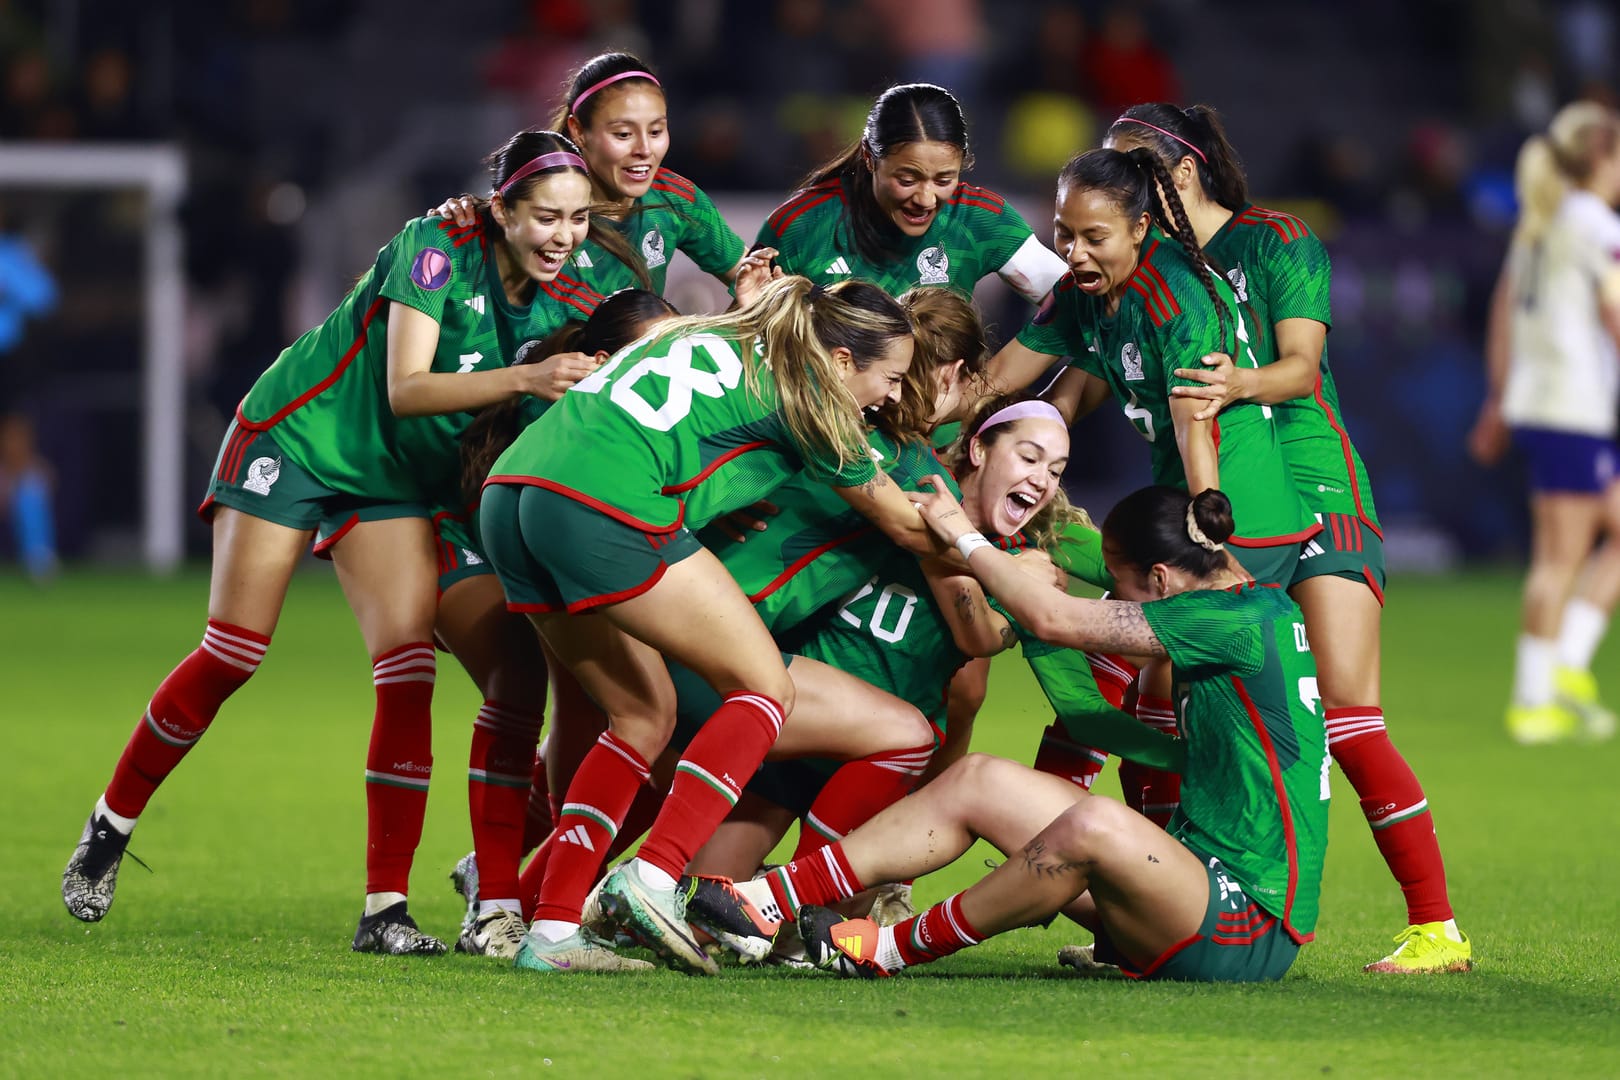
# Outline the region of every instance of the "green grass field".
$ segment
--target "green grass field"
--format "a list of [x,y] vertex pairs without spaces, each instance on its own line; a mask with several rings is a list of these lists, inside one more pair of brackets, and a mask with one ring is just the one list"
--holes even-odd
[[[114,911],[96,927],[71,920],[59,902],[59,873],[132,725],[159,678],[201,638],[207,579],[197,572],[168,582],[105,574],[70,575],[46,591],[0,576],[4,857],[0,862],[0,1075],[161,1074],[566,1074],[724,1076],[1125,1071],[1147,1075],[1620,1075],[1620,870],[1606,833],[1620,818],[1620,743],[1524,750],[1507,741],[1499,722],[1511,672],[1517,583],[1504,575],[1398,580],[1392,588],[1385,643],[1385,700],[1393,734],[1425,783],[1448,860],[1452,896],[1479,963],[1470,975],[1401,980],[1360,974],[1404,924],[1404,909],[1347,787],[1338,777],[1319,935],[1282,983],[1258,987],[1150,985],[1071,978],[1052,963],[1058,946],[1086,936],[1064,926],[1017,932],[903,978],[864,984],[775,971],[734,971],[703,981],[665,971],[639,978],[525,978],[490,960],[358,957],[348,951],[363,887],[363,763],[372,704],[366,655],[328,570],[300,575],[266,663],[151,805],[132,844],[154,873],[126,861]],[[424,928],[453,938],[460,909],[445,874],[470,845],[463,766],[477,695],[449,660],[438,683],[435,782],[411,905]],[[1020,660],[999,664],[976,747],[1028,760],[1047,714]],[[984,873],[979,851],[917,886],[919,899],[934,901]],[[1610,641],[1598,661],[1611,693],[1620,693],[1620,642]],[[1098,790],[1117,790],[1110,767]]]

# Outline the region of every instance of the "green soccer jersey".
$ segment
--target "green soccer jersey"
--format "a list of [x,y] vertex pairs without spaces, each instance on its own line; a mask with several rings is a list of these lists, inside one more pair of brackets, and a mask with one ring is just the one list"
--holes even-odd
[[[1211,260],[1222,269],[1248,316],[1252,351],[1260,364],[1270,364],[1279,357],[1274,325],[1284,319],[1305,318],[1331,326],[1330,302],[1331,264],[1322,242],[1299,218],[1250,205],[1240,209],[1204,247]],[[1345,430],[1334,380],[1324,344],[1319,383],[1313,395],[1276,406],[1276,417],[1286,460],[1307,505],[1315,512],[1354,515],[1377,531],[1378,523],[1367,471]]]
[[[722,277],[734,268],[743,256],[744,243],[724,220],[710,197],[688,179],[661,167],[655,175],[651,187],[620,220],[598,216],[595,220],[620,232],[634,251],[639,252],[651,279],[653,292],[664,295],[669,261],[677,250],[685,253],[701,270]],[[634,271],[596,242],[587,240],[571,258],[572,274],[604,296],[623,289],[641,287]]]
[[[800,472],[831,486],[854,487],[870,481],[877,470],[865,453],[839,463],[834,455],[798,445],[779,411],[769,362],[757,344],[706,331],[668,333],[647,337],[616,354],[528,427],[495,463],[488,483],[533,483],[572,497],[646,532],[669,532],[684,525],[696,531],[720,514],[751,504]],[[758,392],[750,388],[745,365],[753,368]]]
[[[1085,295],[1067,277],[1055,288],[1049,308],[1019,334],[1019,342],[1039,353],[1071,356],[1075,365],[1105,381],[1137,431],[1150,443],[1153,482],[1186,490],[1187,483],[1172,420],[1169,390],[1175,385],[1198,385],[1173,375],[1177,367],[1197,367],[1199,358],[1212,352],[1231,352],[1236,338],[1238,365],[1258,366],[1247,345],[1248,331],[1230,286],[1215,274],[1217,292],[1228,313],[1224,335],[1214,305],[1184,252],[1155,229],[1146,240],[1138,268],[1128,281],[1116,314],[1106,315],[1104,298]],[[1300,495],[1281,454],[1279,435],[1271,406],[1243,403],[1224,409],[1214,423],[1221,487],[1233,504],[1237,532],[1230,542],[1242,547],[1267,547],[1298,542],[1321,528]]]
[[796,193],[769,216],[758,234],[758,244],[778,249],[777,265],[786,273],[802,275],[822,285],[853,277],[870,280],[895,297],[916,286],[946,286],[969,298],[980,280],[994,272],[1032,302],[1039,302],[1066,270],[1060,257],[1040,243],[1017,211],[995,192],[970,184],[960,184],[953,196],[942,204],[924,236],[905,239],[892,261],[872,262],[863,257],[855,246],[846,214],[846,194],[839,180],[831,179]]
[[[895,545],[826,485],[802,476],[786,482],[770,495],[779,512],[769,517],[767,529],[738,543],[712,525],[697,536],[717,555],[755,605],[765,625],[775,633],[786,632],[838,598],[854,590],[874,572],[874,563]],[[914,441],[898,445],[881,432],[872,429],[868,437],[874,462],[904,490],[917,490],[925,477],[940,474],[952,485],[947,469],[926,445]]]
[[[486,319],[495,330],[494,350],[488,355],[474,346],[459,355],[458,372],[487,370],[517,362],[552,332],[568,321],[588,319],[602,299],[598,293],[564,275],[539,285],[529,303],[521,308],[510,303],[492,261],[488,264],[486,288],[467,306],[481,318],[480,333]],[[476,414],[472,411],[434,416],[401,418],[397,423],[402,454],[434,506],[465,512],[460,482],[459,440]],[[526,400],[525,415],[531,422],[552,403],[532,396]]]
[[946,707],[948,684],[967,657],[956,646],[948,623],[938,606],[917,557],[885,540],[877,556],[866,563],[867,576],[853,591],[835,600],[836,606],[811,620],[782,641],[785,649],[856,676],[916,707],[929,721],[943,731],[947,722]]
[[1172,660],[1179,724],[1187,747],[1180,808],[1169,830],[1195,850],[1220,859],[1255,901],[1281,920],[1293,938],[1301,944],[1314,936],[1328,824],[1330,757],[1319,707],[1316,672],[1299,608],[1281,588],[1246,585],[1226,591],[1192,591],[1142,605],[1143,614]]
[[[278,443],[295,462],[335,491],[387,501],[432,500],[433,494],[419,473],[419,453],[431,458],[443,451],[454,469],[455,436],[467,417],[396,419],[388,403],[386,325],[390,302],[399,302],[429,315],[441,325],[431,369],[438,372],[468,372],[501,366],[510,361],[517,328],[537,316],[544,321],[573,306],[567,300],[537,301],[525,312],[513,311],[505,300],[481,224],[460,228],[441,218],[414,219],[379,252],[375,262],[325,322],[302,335],[260,376],[237,409],[240,424],[255,431],[275,428]],[[401,439],[410,442],[414,452],[408,458]]]

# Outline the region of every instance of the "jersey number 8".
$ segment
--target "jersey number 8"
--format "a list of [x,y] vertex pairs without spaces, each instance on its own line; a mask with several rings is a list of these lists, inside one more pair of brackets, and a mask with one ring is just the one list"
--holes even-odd
[[[696,394],[716,400],[740,383],[743,371],[741,359],[730,342],[714,334],[700,333],[668,342],[661,355],[645,356],[616,380],[612,377],[626,357],[621,354],[573,386],[569,392],[597,393],[610,384],[609,399],[645,427],[658,431],[669,431],[690,413]],[[656,406],[636,391],[637,384],[647,377],[660,377],[668,382],[663,404]],[[699,354],[707,358],[714,370],[706,370],[692,366]]]

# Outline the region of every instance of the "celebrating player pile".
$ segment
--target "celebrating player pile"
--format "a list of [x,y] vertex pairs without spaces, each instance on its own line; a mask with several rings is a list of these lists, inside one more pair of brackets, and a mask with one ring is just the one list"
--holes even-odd
[[[768,217],[750,254],[699,187],[662,167],[670,146],[663,83],[641,59],[610,52],[578,69],[552,131],[521,131],[492,157],[489,195],[453,199],[396,235],[332,317],[286,350],[243,400],[208,489],[215,566],[205,639],[153,695],[63,875],[63,901],[86,922],[106,916],[131,832],[155,792],[265,655],[294,566],[308,542],[332,558],[373,660],[377,707],[367,762],[368,880],[355,951],[443,953],[406,910],[431,772],[430,715],[436,639],[464,665],[483,697],[468,751],[473,852],[455,874],[470,903],[456,948],[539,974],[651,970],[639,947],[690,973],[713,974],[726,947],[750,962],[799,959],[842,974],[889,975],[1063,912],[1097,936],[1081,960],[1143,977],[1242,982],[1280,978],[1315,931],[1333,759],[1356,786],[1380,849],[1406,894],[1410,924],[1378,972],[1466,970],[1471,946],[1453,923],[1427,801],[1385,732],[1376,684],[1383,564],[1366,472],[1345,434],[1326,360],[1328,260],[1304,222],[1250,205],[1240,166],[1211,110],[1136,105],[1058,176],[1054,254],[998,193],[966,183],[968,124],[950,91],[924,83],[892,87],[875,100],[862,134]],[[1061,495],[1071,422],[1112,394],[1149,443],[1154,483],[1116,505],[1100,531]],[[966,752],[990,656],[1020,641],[1055,711],[1035,767]],[[916,916],[899,892],[869,893],[949,864],[982,836],[1010,858],[972,888]],[[659,297],[677,249],[736,291],[727,313],[681,318]],[[992,360],[971,289],[995,273],[1041,310]],[[1129,806],[1087,791],[1108,754],[1120,755]],[[794,820],[802,825],[792,861],[754,878]],[[1072,360],[1044,400],[1019,392],[1062,356]],[[1111,591],[1100,601],[1069,596],[1073,576]],[[637,857],[606,868],[645,831]],[[540,745],[549,685],[554,725]]]

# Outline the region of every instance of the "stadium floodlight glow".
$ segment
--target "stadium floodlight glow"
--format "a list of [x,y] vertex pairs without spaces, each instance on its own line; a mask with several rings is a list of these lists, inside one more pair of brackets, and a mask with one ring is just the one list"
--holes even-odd
[[143,249],[144,321],[142,340],[143,559],[150,569],[167,571],[176,567],[183,557],[185,392],[182,349],[185,284],[177,209],[187,183],[183,151],[173,144],[55,144],[7,142],[0,154],[0,184],[55,189],[140,189],[145,195],[146,213]]

